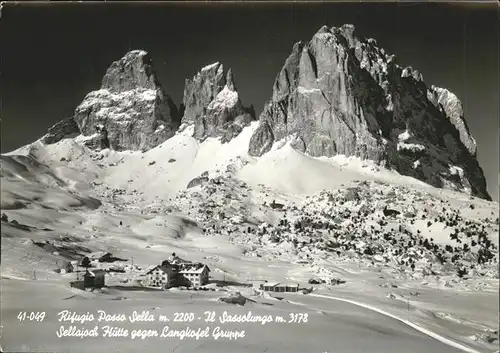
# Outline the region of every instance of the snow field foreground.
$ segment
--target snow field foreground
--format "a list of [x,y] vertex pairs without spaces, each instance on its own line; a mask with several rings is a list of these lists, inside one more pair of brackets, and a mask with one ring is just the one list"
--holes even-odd
[[[446,338],[448,331],[454,341],[481,352],[493,352],[499,340],[472,339],[482,335],[486,327],[497,332],[498,266],[498,204],[435,188],[355,158],[311,158],[294,150],[284,141],[261,158],[249,157],[246,151],[255,123],[228,143],[222,144],[216,139],[208,139],[201,143],[192,138],[189,126],[166,142],[147,152],[90,151],[75,139],[65,139],[53,145],[44,145],[38,142],[2,157],[2,211],[9,219],[2,222],[2,286],[17,294],[3,299],[2,308],[12,317],[20,307],[35,304],[19,290],[31,293],[34,289],[56,309],[72,307],[82,311],[101,305],[116,305],[116,310],[132,310],[137,307],[182,308],[193,302],[189,291],[181,294],[144,292],[129,290],[139,285],[148,267],[160,263],[174,251],[182,258],[208,263],[215,280],[244,284],[259,281],[294,281],[323,295],[338,294],[389,311],[393,308],[401,319],[415,322],[414,313],[427,313],[419,325]],[[379,344],[380,351],[404,352],[417,332],[391,320],[382,323],[380,316],[372,317],[364,309],[357,314],[366,319],[353,319],[350,315],[322,314],[315,324],[292,328],[288,325],[268,331],[248,327],[259,340],[226,343],[192,341],[176,351],[218,350],[260,352],[264,344],[270,351],[303,352],[301,344],[311,344],[320,351],[356,352]],[[120,265],[124,272],[110,272],[106,281],[114,294],[81,292],[68,286],[74,275],[53,272],[64,260],[76,260],[88,254],[108,251],[127,261]],[[297,294],[290,302],[307,302],[303,308],[276,299],[260,307],[264,312],[279,309],[286,313],[301,310],[315,310],[307,295]],[[447,352],[448,347],[427,338],[418,338],[411,351]],[[390,348],[386,339],[376,336],[371,342],[359,339],[384,328],[399,338]],[[113,347],[89,340],[89,349],[136,349],[126,340]],[[48,349],[57,342],[47,342],[47,347],[22,347],[14,340],[2,348],[26,351]],[[221,305],[206,299],[214,294],[201,294],[200,312]],[[402,297],[411,299],[414,310],[405,315]],[[322,312],[332,309],[334,301],[323,297]],[[147,341],[151,351],[157,351],[163,342]],[[11,205],[20,200],[23,207],[4,207],[4,197]],[[461,300],[440,300],[443,292]],[[367,317],[381,326],[366,328]],[[243,287],[227,285],[224,290],[243,291]],[[333,331],[340,334],[331,347],[330,337]],[[277,338],[293,336],[288,346]],[[313,277],[325,282],[315,285],[307,283]],[[31,157],[22,160],[12,155],[16,153]],[[227,310],[248,310],[244,308],[229,306]],[[39,337],[54,336],[48,330]],[[338,278],[346,283],[332,285]],[[73,342],[67,341],[65,348],[72,348]],[[339,347],[339,342],[353,343]],[[349,305],[346,309],[356,317]]]

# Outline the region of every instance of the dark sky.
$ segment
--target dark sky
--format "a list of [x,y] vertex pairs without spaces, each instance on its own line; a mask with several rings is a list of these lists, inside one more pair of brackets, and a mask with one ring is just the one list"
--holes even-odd
[[499,163],[499,12],[496,4],[472,6],[437,4],[394,3],[390,4],[330,3],[179,3],[146,4],[142,3],[56,4],[52,3],[36,5],[4,5],[0,22],[2,153],[30,142],[44,134],[46,129],[61,119],[72,115],[74,109],[88,92],[99,88],[101,79],[110,63],[118,59],[130,49],[145,49],[152,55],[159,78],[168,94],[179,104],[182,98],[184,80],[191,77],[203,66],[218,61],[233,69],[236,84],[244,105],[253,104],[258,114],[271,95],[273,81],[296,40],[309,40],[322,25],[339,26],[345,23],[355,23],[358,36],[376,38],[380,46],[395,54],[400,65],[411,65],[421,71],[427,83],[448,88],[462,100],[468,125],[478,144],[478,159],[487,176],[489,192],[498,201]]

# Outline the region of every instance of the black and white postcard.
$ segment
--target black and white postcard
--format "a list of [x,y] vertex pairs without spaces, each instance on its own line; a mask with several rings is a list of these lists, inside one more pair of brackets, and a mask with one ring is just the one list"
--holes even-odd
[[0,352],[25,353],[197,353],[491,353],[499,351],[499,15],[497,2],[487,2],[146,2],[46,2],[2,2],[0,22],[1,208]]

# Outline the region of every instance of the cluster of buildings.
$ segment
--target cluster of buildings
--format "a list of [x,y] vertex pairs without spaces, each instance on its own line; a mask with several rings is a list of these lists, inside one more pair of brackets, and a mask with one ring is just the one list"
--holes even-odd
[[[184,260],[178,257],[173,253],[169,259],[162,262],[161,264],[149,269],[146,273],[145,278],[142,285],[164,289],[181,286],[192,287],[200,287],[208,283],[210,270],[208,266],[202,263],[196,262],[196,263]],[[86,269],[81,280],[77,278],[77,280],[70,283],[71,286],[84,290],[88,288],[95,289],[101,288],[105,286],[105,276],[108,270],[92,268],[89,261],[86,257],[87,261],[82,260],[78,265]],[[67,273],[75,271],[72,264],[67,262],[60,267],[60,273]]]
[[146,273],[146,277],[142,284],[147,286],[161,288],[168,288],[180,286],[199,287],[208,283],[210,270],[208,266],[202,263],[195,263],[184,260],[178,257],[174,254],[167,260],[163,261],[161,265],[155,266]]
[[[143,285],[150,287],[165,289],[182,286],[198,288],[208,283],[209,281],[210,268],[205,264],[198,262],[191,262],[180,258],[173,253],[171,257],[160,264],[149,269],[146,273]],[[90,268],[86,268],[83,277],[83,281],[78,281],[70,283],[72,287],[78,287],[81,289],[91,288],[95,289],[104,287],[106,270]],[[269,292],[299,292],[299,284],[293,283],[267,282],[260,284],[260,289]],[[65,268],[69,272],[73,269]]]

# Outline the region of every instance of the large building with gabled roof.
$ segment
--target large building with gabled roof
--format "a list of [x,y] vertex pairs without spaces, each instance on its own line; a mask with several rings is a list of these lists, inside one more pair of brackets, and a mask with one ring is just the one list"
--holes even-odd
[[198,287],[208,283],[210,270],[208,266],[204,264],[200,263],[194,263],[190,264],[184,264],[180,266],[179,270],[179,274],[183,276],[191,285],[191,286]]
[[210,270],[207,265],[200,263],[194,263],[183,261],[173,261],[167,260],[162,262],[162,264],[151,268],[146,274],[146,278],[143,283],[147,286],[167,289],[168,288],[182,285],[195,287],[199,287],[207,283],[208,283]]
[[158,265],[149,270],[146,274],[146,279],[144,283],[147,286],[163,288],[165,289],[171,287],[174,281],[177,274],[176,267],[170,264],[164,262],[162,265]]

